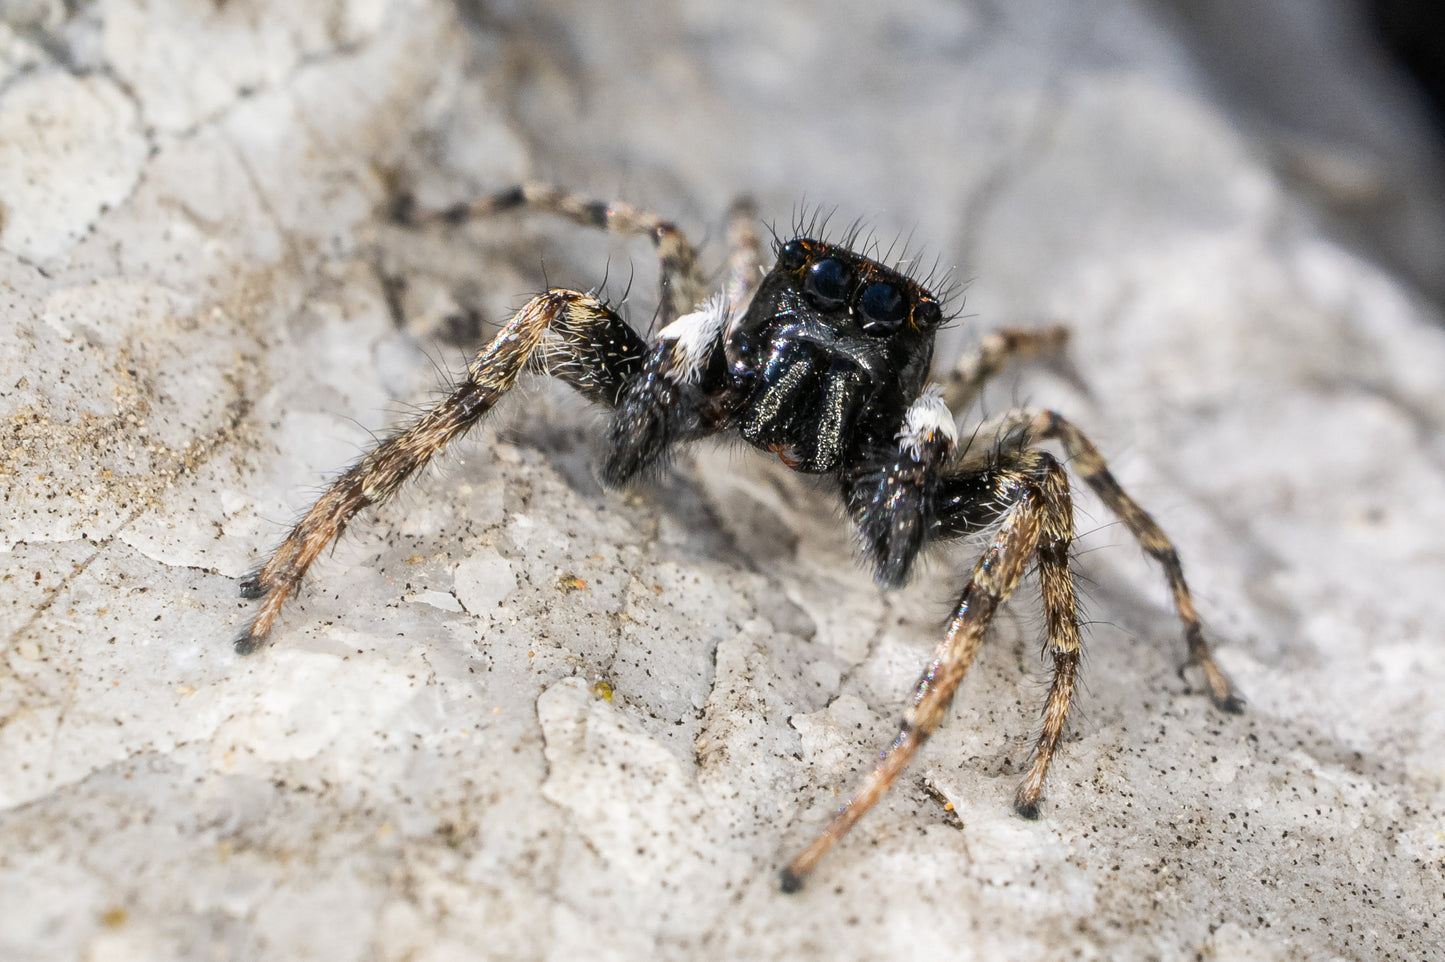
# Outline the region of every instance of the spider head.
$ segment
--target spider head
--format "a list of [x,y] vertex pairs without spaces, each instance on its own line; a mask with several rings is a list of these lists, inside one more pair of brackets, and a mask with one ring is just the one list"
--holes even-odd
[[737,417],[738,428],[750,443],[778,452],[785,462],[805,472],[828,472],[848,462],[859,445],[877,435],[891,438],[904,411],[922,390],[931,362],[935,332],[944,318],[938,299],[906,275],[835,244],[798,237],[779,246],[775,265],[761,283],[746,313],[732,325],[726,344],[729,378],[741,401]]

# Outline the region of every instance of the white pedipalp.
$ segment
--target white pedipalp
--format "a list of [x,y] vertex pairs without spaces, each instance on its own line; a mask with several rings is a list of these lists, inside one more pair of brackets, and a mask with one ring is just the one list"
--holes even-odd
[[953,415],[935,386],[930,385],[913,403],[906,412],[902,429],[895,436],[899,443],[899,451],[907,454],[921,462],[925,445],[931,444],[940,438],[945,441],[945,454],[956,446],[958,434]]
[[717,294],[707,299],[694,311],[678,318],[659,332],[659,340],[673,342],[673,363],[666,376],[678,383],[696,383],[711,352],[728,325],[730,314],[727,295]]

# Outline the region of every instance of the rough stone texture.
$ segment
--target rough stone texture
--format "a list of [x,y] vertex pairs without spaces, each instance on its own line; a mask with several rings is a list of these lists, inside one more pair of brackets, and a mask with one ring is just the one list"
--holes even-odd
[[[80,6],[10,2],[0,32],[0,568],[0,958],[13,959],[319,958],[348,959],[793,958],[1421,959],[1438,952],[1445,905],[1445,653],[1440,634],[1445,563],[1445,338],[1437,311],[1385,268],[1322,233],[1314,206],[1229,113],[1169,25],[1139,2],[678,3],[644,13],[634,3],[106,0]],[[784,231],[801,203],[831,205],[958,268],[968,305],[945,350],[999,324],[1068,320],[1078,380],[1040,368],[1006,375],[984,401],[993,412],[1022,399],[1071,413],[1177,541],[1224,663],[1251,701],[1244,717],[1223,717],[1175,671],[1183,647],[1160,580],[1098,503],[1082,495],[1080,563],[1091,617],[1085,691],[1038,823],[1009,811],[1042,696],[1038,608],[1028,590],[1006,611],[945,726],[910,773],[795,897],[776,892],[776,868],[826,821],[883,744],[971,559],[967,550],[940,550],[911,589],[885,596],[860,569],[836,510],[815,486],[739,447],[699,448],[661,483],[624,496],[603,493],[590,469],[597,417],[564,391],[538,384],[393,503],[356,525],[288,611],[273,648],[241,660],[228,643],[248,613],[236,585],[329,475],[410,405],[423,404],[484,330],[544,283],[631,291],[632,317],[646,323],[656,282],[647,247],[514,218],[455,232],[399,230],[384,217],[393,183],[437,204],[535,175],[674,215],[719,265],[723,208],[744,189]]]

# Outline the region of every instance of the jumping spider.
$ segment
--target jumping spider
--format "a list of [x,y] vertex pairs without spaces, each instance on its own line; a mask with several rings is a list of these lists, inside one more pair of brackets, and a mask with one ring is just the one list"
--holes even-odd
[[801,236],[776,243],[774,266],[764,273],[752,209],[743,201],[731,212],[729,281],[725,292],[709,299],[694,249],[671,223],[627,205],[592,202],[553,188],[528,184],[440,212],[406,215],[412,224],[449,223],[511,210],[553,213],[585,226],[652,239],[661,261],[660,331],[650,344],[595,295],[554,288],[532,298],[476,357],[449,396],[365,454],[330,485],[265,564],[241,584],[241,594],[263,604],[234,647],[244,655],[266,643],[284,603],[321,552],[335,541],[359,510],[386,501],[405,481],[485,416],[524,372],[550,374],[612,411],[601,475],[607,486],[620,487],[662,463],[672,445],[732,430],[798,472],[829,476],[835,483],[879,585],[902,586],[925,544],[992,531],[991,541],[959,597],[942,641],[918,682],[894,740],[847,806],[782,872],[782,889],[795,892],[827,851],[875,804],[941,722],[991,620],[1031,564],[1037,567],[1054,671],[1035,755],[1014,801],[1018,815],[1036,819],[1045,777],[1065,725],[1082,649],[1068,552],[1073,536],[1073,511],[1064,464],[1036,444],[1056,440],[1073,467],[1162,568],[1183,626],[1191,664],[1201,669],[1217,706],[1236,713],[1243,704],[1210,654],[1175,549],[1156,523],[1118,485],[1091,441],[1054,411],[1013,410],[976,430],[983,445],[960,447],[954,418],[1007,359],[1060,345],[1066,334],[1058,328],[992,334],[936,387],[928,384],[936,333],[946,316],[938,298],[909,276],[839,244]]

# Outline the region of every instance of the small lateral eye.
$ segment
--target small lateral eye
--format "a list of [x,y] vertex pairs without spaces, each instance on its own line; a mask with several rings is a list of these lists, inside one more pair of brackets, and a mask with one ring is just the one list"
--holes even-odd
[[941,309],[936,301],[930,300],[924,300],[916,307],[914,313],[915,322],[918,327],[925,330],[934,328],[942,321]]
[[884,282],[877,282],[868,285],[862,292],[858,300],[858,309],[862,317],[862,326],[865,333],[875,336],[885,336],[893,333],[901,327],[908,312],[907,299],[895,285]]
[[795,240],[787,243],[779,250],[776,261],[776,266],[788,271],[795,271],[803,267],[806,260],[806,250],[801,242]]
[[815,306],[825,310],[832,310],[842,306],[846,302],[850,280],[849,272],[842,262],[833,258],[825,258],[812,265],[805,276],[804,291]]

